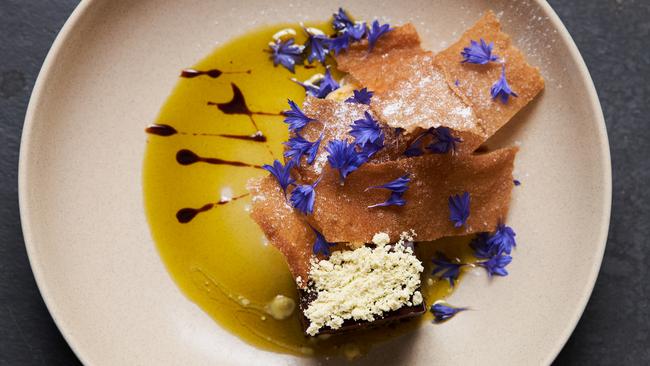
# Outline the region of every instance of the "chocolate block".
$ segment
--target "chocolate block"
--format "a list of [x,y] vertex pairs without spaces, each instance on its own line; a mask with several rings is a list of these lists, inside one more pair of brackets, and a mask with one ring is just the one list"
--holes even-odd
[[[316,335],[327,334],[342,334],[360,330],[373,328],[417,317],[423,315],[427,310],[426,304],[423,300],[419,305],[405,306],[395,310],[385,313],[382,317],[371,322],[367,321],[358,321],[350,319],[345,320],[340,328],[336,329],[332,329],[326,326],[320,329]],[[310,324],[309,320],[304,314],[310,303],[316,299],[316,291],[309,291],[309,286],[305,289],[299,287],[299,308],[301,312],[301,324],[306,335],[309,336],[306,331]],[[411,242],[406,242],[402,244],[415,252],[415,243]],[[374,247],[374,244],[368,244],[369,247]],[[420,287],[415,290],[420,292]]]
[[[345,320],[342,326],[337,329],[332,329],[326,326],[320,329],[316,335],[327,334],[342,334],[360,330],[373,328],[417,317],[423,315],[427,310],[426,305],[423,300],[422,304],[410,306],[405,306],[396,310],[385,313],[382,317],[371,322],[365,321],[356,321],[351,319]],[[317,293],[299,289],[299,308],[302,314],[301,321],[303,328],[305,332],[310,323],[306,316],[304,315],[304,311],[315,298]]]

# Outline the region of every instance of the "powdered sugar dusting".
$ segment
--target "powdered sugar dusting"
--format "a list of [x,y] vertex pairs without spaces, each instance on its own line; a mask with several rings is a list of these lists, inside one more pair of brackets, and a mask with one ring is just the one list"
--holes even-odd
[[318,138],[322,134],[322,141],[316,156],[313,166],[309,166],[302,168],[307,170],[312,169],[316,174],[320,174],[327,162],[327,154],[326,147],[329,141],[334,139],[345,140],[351,140],[349,133],[353,121],[364,118],[364,112],[368,110],[368,106],[362,104],[350,103],[334,100],[327,100],[307,98],[303,106],[304,112],[309,116],[317,119],[317,122],[310,124],[305,128],[303,133],[304,137],[312,141]]
[[480,131],[477,120],[471,108],[464,103],[449,87],[444,76],[433,64],[430,56],[415,56],[406,66],[406,70],[401,71],[409,76],[402,80],[389,90],[376,96],[376,103],[371,107],[388,126],[403,128],[409,132],[419,128],[437,127],[443,125],[458,131]]

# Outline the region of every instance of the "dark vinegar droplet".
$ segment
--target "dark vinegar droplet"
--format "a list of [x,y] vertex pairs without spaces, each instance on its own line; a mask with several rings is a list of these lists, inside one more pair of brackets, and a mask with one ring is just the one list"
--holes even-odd
[[176,134],[178,131],[174,128],[171,126],[163,124],[153,124],[146,128],[145,131],[147,133],[156,135],[161,136],[170,136]]
[[180,76],[184,78],[194,78],[202,75],[206,75],[212,78],[218,78],[223,72],[217,69],[213,69],[205,71],[203,71],[192,69],[183,69]]
[[199,161],[200,157],[193,152],[189,150],[185,149],[181,150],[179,150],[176,155],[176,159],[179,164],[184,165],[188,165],[193,164]]
[[243,94],[237,85],[231,82],[231,87],[233,92],[233,96],[231,100],[227,102],[223,103],[208,102],[208,105],[216,105],[223,113],[228,114],[242,114],[250,116],[253,114],[250,110],[247,105]]
[[198,209],[194,208],[185,208],[181,209],[176,213],[176,217],[179,223],[187,223],[191,221],[195,216],[202,212],[208,211],[214,207],[215,204],[209,203]]
[[219,70],[217,69],[212,69],[207,71],[204,73],[212,78],[217,78],[223,73]]

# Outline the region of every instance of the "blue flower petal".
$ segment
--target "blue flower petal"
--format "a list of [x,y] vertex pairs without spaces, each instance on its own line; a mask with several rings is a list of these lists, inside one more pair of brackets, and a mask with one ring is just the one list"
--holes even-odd
[[266,164],[261,167],[270,172],[276,179],[286,195],[286,191],[289,185],[295,184],[295,180],[290,175],[291,170],[294,166],[293,161],[289,161],[284,167],[281,162],[277,160],[273,161],[273,166]]
[[311,165],[313,163],[321,141],[322,140],[322,136],[317,140],[313,142],[308,141],[303,137],[296,132],[296,135],[283,144],[289,148],[283,155],[287,158],[295,161],[297,166],[298,164],[299,166],[301,157],[306,154],[308,155],[307,163]]
[[453,195],[449,197],[448,202],[449,209],[450,213],[449,218],[453,222],[455,227],[459,228],[465,224],[470,214],[470,196],[468,192],[465,192],[461,195]]
[[434,267],[432,271],[432,275],[438,275],[441,279],[445,279],[449,281],[451,286],[453,287],[460,274],[461,267],[465,265],[464,263],[452,262],[445,254],[441,252],[437,252],[435,257],[432,260]]
[[371,99],[374,93],[372,91],[368,91],[365,87],[363,89],[359,90],[353,90],[353,96],[346,99],[346,102],[351,103],[370,105]]
[[326,149],[329,154],[328,157],[328,161],[332,168],[338,169],[340,177],[341,183],[343,183],[347,176],[358,168],[366,161],[362,155],[356,150],[356,144],[341,140],[330,140]]
[[462,139],[453,136],[450,129],[442,126],[431,130],[435,137],[434,141],[425,148],[431,152],[437,154],[444,154],[450,151],[454,152],[456,148],[456,144],[462,142]]
[[345,11],[341,8],[339,8],[337,13],[333,14],[332,27],[337,31],[342,31],[351,26],[354,24]]
[[332,27],[340,34],[346,34],[350,36],[354,41],[359,41],[365,35],[366,29],[366,23],[354,23],[343,9],[340,7],[337,13],[333,14]]
[[298,132],[303,128],[310,122],[316,120],[307,116],[306,116],[296,104],[296,103],[291,100],[287,100],[291,110],[282,112],[285,117],[284,122],[289,125],[289,130],[293,132]]
[[367,161],[375,154],[379,151],[384,147],[383,142],[383,138],[376,143],[367,143],[362,147],[360,152],[358,153]]
[[384,136],[383,132],[377,121],[373,119],[371,115],[366,111],[364,114],[364,118],[353,121],[352,128],[348,133],[355,138],[355,143],[361,147],[369,143],[375,144],[383,146]]
[[403,193],[396,192],[392,192],[389,197],[390,198],[386,201],[381,203],[368,206],[368,208],[384,207],[391,206],[403,206],[406,204],[406,200],[401,197],[403,197]]
[[437,302],[432,305],[430,309],[434,316],[435,317],[434,322],[439,323],[447,320],[451,318],[461,311],[467,310],[467,308],[458,308],[450,306],[440,302]]
[[369,51],[372,51],[376,43],[380,37],[392,30],[389,24],[380,25],[378,21],[374,20],[371,27],[368,31],[368,47]]
[[425,131],[416,137],[411,143],[405,151],[404,154],[405,155],[409,157],[414,157],[423,155],[424,153],[421,146],[422,144],[422,139],[429,134],[430,134],[430,131]]
[[515,238],[516,234],[512,228],[507,226],[504,224],[499,224],[494,234],[487,240],[487,244],[491,247],[493,247],[496,254],[511,254],[512,248],[516,246]]
[[313,245],[313,254],[316,255],[320,254],[326,257],[330,257],[330,248],[336,244],[332,243],[326,241],[323,235],[318,231],[312,227],[311,227],[314,232],[316,236],[316,239]]
[[280,64],[292,72],[295,72],[295,65],[303,62],[302,47],[294,44],[294,39],[292,38],[284,42],[279,39],[269,45],[271,49],[271,58],[273,61],[275,67]]
[[296,186],[291,193],[290,201],[293,207],[306,214],[312,214],[315,200],[315,188],[320,181],[319,177],[313,184],[301,185]]
[[329,52],[328,45],[330,41],[328,37],[320,34],[313,35],[309,33],[309,37],[304,46],[308,49],[307,58],[308,62],[311,63],[315,60],[317,60],[322,63],[325,64],[326,57]]
[[499,79],[491,88],[491,95],[493,99],[499,98],[503,104],[507,103],[510,96],[517,97],[518,95],[512,90],[507,82],[506,78],[505,67],[505,63],[502,66],[502,71],[501,75]]
[[332,77],[329,66],[325,72],[324,76],[319,85],[319,98],[323,98],[332,91],[337,90],[340,86],[336,80]]
[[382,185],[368,187],[366,190],[373,189],[387,189],[393,192],[399,193],[403,193],[407,191],[409,187],[410,179],[408,174],[406,174],[394,180]]
[[481,38],[480,43],[473,40],[471,40],[469,47],[464,48],[461,54],[463,57],[462,63],[486,64],[492,61],[497,61],[499,57],[491,53],[495,43],[492,42],[488,44]]
[[300,82],[295,79],[291,80],[305,88],[306,94],[321,99],[326,97],[330,93],[340,87],[340,86],[337,82],[332,76],[329,68],[327,68],[323,77],[318,83],[318,87],[312,84],[307,84]]
[[322,141],[323,136],[321,133],[321,135],[312,145],[306,152],[307,156],[308,156],[307,160],[307,164],[312,165],[315,160],[318,150]]
[[328,47],[330,51],[334,51],[334,54],[337,55],[341,52],[348,49],[350,44],[350,37],[348,33],[343,33],[334,38],[328,40]]
[[495,275],[502,276],[507,276],[508,274],[507,269],[506,271],[505,267],[512,262],[512,257],[508,255],[495,255],[486,261],[478,263],[479,265],[484,267],[488,271],[488,275],[491,276]]

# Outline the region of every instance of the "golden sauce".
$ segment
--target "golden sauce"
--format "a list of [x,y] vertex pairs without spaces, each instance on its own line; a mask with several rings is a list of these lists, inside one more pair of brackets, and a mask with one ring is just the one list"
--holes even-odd
[[[280,67],[274,67],[265,50],[272,35],[287,26],[300,30],[296,24],[261,28],[231,41],[185,71],[154,122],[160,126],[148,129],[143,186],[146,210],[153,238],[170,274],[186,296],[196,303],[220,325],[249,343],[263,349],[299,355],[332,355],[353,344],[363,352],[374,344],[406,332],[432,319],[431,313],[413,321],[387,327],[326,338],[308,338],[303,335],[298,310],[286,320],[276,320],[263,309],[278,293],[297,300],[296,287],[282,255],[266,241],[261,231],[249,216],[250,196],[246,195],[245,185],[249,178],[267,175],[266,171],[254,167],[282,158],[282,143],[288,139],[288,131],[278,112],[287,109],[287,97],[300,104],[304,98],[304,88],[290,81],[291,76],[303,81],[316,73],[325,72],[321,64],[313,68],[297,67],[295,75]],[[427,304],[447,296],[452,290],[444,280],[428,285],[426,279],[431,270],[430,256],[437,250],[444,250],[450,258],[469,259],[466,237],[419,245],[418,255],[425,265],[422,288]],[[245,98],[246,106],[251,114],[227,114],[217,106],[232,100],[234,91],[231,83],[235,84]],[[265,138],[250,138],[258,129]],[[237,162],[242,164],[220,164],[213,161]],[[323,29],[330,29],[329,25],[315,24]],[[305,41],[298,35],[297,44]],[[229,202],[228,197],[239,198]]]

